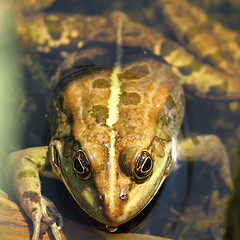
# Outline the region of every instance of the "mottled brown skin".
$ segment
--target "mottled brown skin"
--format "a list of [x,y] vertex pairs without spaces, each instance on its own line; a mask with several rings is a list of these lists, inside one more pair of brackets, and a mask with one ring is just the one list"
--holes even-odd
[[[52,139],[49,146],[22,150],[9,156],[7,169],[9,177],[20,203],[34,224],[33,240],[39,240],[40,222],[49,224],[56,240],[61,239],[59,232],[61,226],[57,226],[52,216],[48,215],[47,208],[52,208],[53,203],[43,197],[41,193],[39,174],[57,178],[63,181],[71,194],[83,210],[96,220],[106,225],[106,229],[113,229],[131,219],[143,209],[154,196],[169,173],[172,164],[175,159],[175,141],[183,118],[184,102],[182,86],[188,91],[199,97],[214,99],[238,99],[240,95],[240,82],[236,72],[238,61],[237,53],[229,59],[236,59],[231,63],[224,56],[233,52],[232,46],[218,52],[218,48],[214,46],[210,55],[205,50],[214,45],[213,41],[205,42],[198,39],[189,21],[187,25],[181,24],[176,31],[184,43],[187,38],[187,44],[193,52],[197,49],[198,59],[179,45],[154,32],[143,25],[132,22],[124,13],[116,12],[106,18],[75,15],[54,14],[50,15],[38,14],[24,18],[18,23],[17,28],[23,45],[37,52],[40,56],[45,55],[53,59],[52,68],[57,68],[56,73],[51,81],[54,93],[52,104]],[[199,159],[213,165],[219,163],[224,181],[231,189],[231,183],[226,150],[217,136],[200,136],[197,141],[186,140],[180,143],[179,156],[187,155],[188,160],[195,160],[195,153],[205,152],[197,155]],[[182,19],[177,9],[173,9],[176,0],[158,0],[157,5],[169,19],[172,25],[189,15],[185,14]],[[211,26],[216,31],[213,38],[224,43],[234,41],[234,36],[225,39],[218,36],[217,29],[224,28],[215,22],[211,22]],[[197,10],[185,2],[178,9],[188,12],[190,8],[194,18]],[[199,12],[199,23],[207,23]],[[51,165],[53,172],[45,171]],[[214,62],[220,70],[212,66]],[[208,58],[208,63],[201,62]],[[12,167],[17,164],[18,170]],[[63,60],[62,64],[58,65]]]
[[[105,69],[94,72],[87,73],[83,76],[70,81],[65,88],[60,94],[63,99],[61,109],[63,109],[63,113],[67,115],[71,115],[72,121],[69,125],[71,130],[67,133],[57,132],[61,126],[57,118],[54,124],[57,128],[53,139],[62,139],[72,137],[81,144],[81,150],[82,148],[90,159],[92,171],[92,177],[88,187],[94,192],[94,196],[98,199],[102,196],[104,201],[97,207],[104,210],[99,212],[88,205],[86,199],[78,192],[70,191],[82,208],[95,219],[106,225],[116,226],[125,222],[135,216],[139,210],[143,208],[150,200],[156,191],[156,188],[150,187],[145,187],[144,183],[140,184],[131,180],[131,174],[125,167],[129,154],[131,157],[131,161],[134,161],[134,155],[143,149],[148,149],[154,159],[154,155],[161,155],[160,159],[154,161],[162,161],[169,150],[165,149],[165,145],[169,144],[176,135],[182,121],[183,109],[183,93],[178,80],[172,72],[170,67],[160,59],[158,61],[149,56],[144,59],[144,50],[138,49],[139,55],[143,55],[141,60],[130,62],[121,66],[121,71],[118,75],[121,80],[121,88],[120,103],[118,104],[119,114],[119,118],[111,129],[106,123],[106,118],[108,118],[108,100],[110,95],[111,75],[112,69]],[[110,185],[113,173],[106,168],[109,164],[110,133],[113,127],[116,133],[115,149],[116,153],[114,170],[117,174],[115,180],[114,193]],[[134,189],[146,188],[148,193],[135,202],[130,211],[124,210],[129,202],[133,197],[130,192]],[[73,64],[80,61],[86,57],[83,49],[83,54],[80,52],[69,57]],[[174,111],[177,117],[166,124],[162,123],[161,119],[165,114],[171,118],[171,111]],[[162,139],[163,147],[162,151],[156,150],[158,144],[155,144],[154,137]],[[105,59],[105,55],[110,56],[111,52],[107,49],[99,50],[100,59]],[[97,88],[94,83],[100,79],[104,79],[106,87],[100,86]],[[65,69],[65,64],[68,68],[73,69],[68,60],[59,68]],[[114,206],[110,203],[109,196],[114,194],[114,199]],[[161,178],[156,179],[156,186],[160,186]],[[61,173],[59,177],[67,178],[67,173]],[[172,102],[172,105],[167,104],[169,98]],[[93,59],[89,52],[88,58]],[[101,60],[103,67],[105,61]],[[159,177],[162,170],[159,169]],[[101,110],[97,113],[96,108]],[[57,112],[58,108],[53,111]],[[102,114],[105,109],[106,113]],[[75,56],[76,60],[72,60]],[[100,55],[102,51],[103,56]],[[67,183],[71,185],[74,183]]]

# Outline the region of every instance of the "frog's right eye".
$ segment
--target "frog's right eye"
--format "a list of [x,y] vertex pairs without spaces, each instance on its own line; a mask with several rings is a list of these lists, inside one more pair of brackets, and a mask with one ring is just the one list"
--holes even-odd
[[141,146],[134,146],[126,148],[122,151],[120,156],[119,159],[119,164],[122,171],[125,175],[129,177],[138,184],[144,183],[146,181],[150,178],[153,172],[154,160],[149,151]]
[[73,160],[73,167],[75,174],[81,178],[82,180],[86,180],[90,178],[91,174],[91,166],[89,161],[86,155],[83,150],[79,150],[75,156]]

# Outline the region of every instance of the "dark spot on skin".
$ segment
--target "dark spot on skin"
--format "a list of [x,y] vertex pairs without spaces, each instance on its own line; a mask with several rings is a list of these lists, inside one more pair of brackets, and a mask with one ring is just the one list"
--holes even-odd
[[225,96],[227,92],[227,90],[228,84],[226,80],[222,85],[219,85],[210,87],[210,89],[207,95],[210,96],[214,97],[218,97]]
[[208,63],[212,65],[219,65],[223,60],[223,55],[222,57],[221,53],[217,52],[212,54],[211,54],[205,57],[203,60]]
[[122,81],[124,80],[139,79],[143,77],[144,75],[134,72],[130,71],[125,71],[125,72],[118,74],[118,79]]
[[99,105],[95,105],[94,107],[93,105],[92,112],[92,117],[95,118],[96,122],[100,124],[101,125],[106,125],[106,120],[107,120],[109,116],[108,109],[106,106]]
[[[162,115],[160,119],[163,126],[168,126],[169,130],[171,128],[174,128],[175,126],[177,114],[176,113],[177,106],[175,102],[173,97],[170,95],[169,95],[166,100],[164,104],[164,110]],[[172,124],[172,127],[171,126]]]
[[75,152],[78,152],[81,147],[79,142],[74,139],[74,142],[72,150]]
[[[71,137],[67,138],[66,138],[64,142],[63,152],[63,156],[67,158],[67,157],[71,156],[75,145],[76,144],[73,138]],[[80,145],[78,145],[78,148],[76,147],[77,148],[75,149],[80,149]]]
[[147,66],[143,65],[138,65],[140,66],[135,66],[119,74],[118,73],[118,78],[121,80],[125,80],[138,79],[142,78],[149,74],[149,71]]
[[168,110],[173,109],[171,108],[176,107],[176,105],[172,96],[170,96],[172,95],[168,96],[165,102],[165,106],[166,106]]
[[48,31],[51,36],[54,40],[59,40],[62,34],[62,33],[64,30],[61,24],[60,24],[56,21],[46,20],[46,25],[48,29]]
[[110,88],[110,81],[109,80],[101,79],[96,79],[93,83],[93,88]]
[[130,31],[132,32],[128,32],[124,33],[124,36],[129,37],[137,37],[141,35],[141,32],[139,31]]
[[27,170],[20,171],[17,176],[18,178],[19,179],[31,177],[36,178],[37,176],[36,171],[35,171],[31,169],[27,169]]
[[141,98],[142,97],[138,94],[133,92],[123,92],[120,98],[120,102],[124,105],[136,105],[140,102]]
[[37,208],[33,208],[31,212],[32,213],[36,212],[38,209]]
[[167,56],[178,47],[172,42],[168,40],[166,40],[162,43],[161,47],[161,51],[160,52],[162,57]]
[[192,69],[190,67],[186,66],[187,67],[180,67],[177,69],[181,72],[180,73],[186,76],[188,76],[192,74]]
[[25,198],[29,198],[31,202],[35,202],[36,203],[40,201],[40,196],[37,192],[33,191],[27,191],[23,193],[22,197]]
[[161,121],[164,126],[170,125],[169,124],[171,120],[169,116],[165,114],[161,117]]
[[[42,167],[42,163],[38,162],[39,163],[36,163],[37,168],[41,168]],[[38,158],[45,159],[46,157],[46,156],[42,156]]]

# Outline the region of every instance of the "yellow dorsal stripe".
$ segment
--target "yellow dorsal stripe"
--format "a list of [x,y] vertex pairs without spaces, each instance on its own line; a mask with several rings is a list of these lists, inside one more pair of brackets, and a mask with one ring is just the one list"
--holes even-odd
[[106,124],[110,127],[118,120],[119,112],[118,107],[120,94],[121,92],[121,83],[118,78],[118,74],[120,73],[121,69],[121,61],[123,52],[122,45],[122,22],[120,18],[118,22],[117,35],[117,39],[116,56],[116,60],[111,77],[111,85],[110,92],[111,90],[110,97],[108,102],[109,112],[109,116],[106,122]]
[[[116,60],[111,77],[111,81],[110,96],[108,103],[109,112],[109,116],[106,122],[107,125],[111,128],[112,128],[113,124],[116,123],[119,117],[119,103],[121,91],[121,83],[118,78],[118,74],[120,73],[121,69],[121,62],[123,53],[122,42],[122,21],[119,17],[118,21],[117,36],[116,56]],[[110,142],[109,153],[108,172],[109,180],[108,178],[109,184],[109,199],[110,211],[114,211],[115,207],[115,203],[116,187],[115,188],[116,180],[116,176],[117,178],[116,171],[117,163],[115,148],[116,136],[116,132],[113,128],[110,131]]]

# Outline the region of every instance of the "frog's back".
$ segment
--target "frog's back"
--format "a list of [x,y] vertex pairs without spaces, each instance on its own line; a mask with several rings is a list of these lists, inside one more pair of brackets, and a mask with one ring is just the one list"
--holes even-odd
[[[183,92],[178,79],[173,73],[170,66],[159,56],[156,56],[151,50],[151,31],[141,31],[142,25],[133,23],[129,21],[125,14],[118,12],[114,12],[109,18],[104,20],[105,24],[109,24],[109,28],[103,27],[92,31],[92,36],[88,36],[89,40],[80,50],[73,53],[61,64],[56,73],[53,80],[58,90],[67,89],[64,94],[64,99],[71,99],[65,103],[66,111],[71,113],[74,120],[79,119],[79,111],[87,114],[81,114],[81,118],[89,117],[87,124],[91,124],[86,128],[92,129],[99,126],[114,126],[119,133],[119,139],[124,138],[127,142],[140,137],[144,128],[153,130],[148,139],[149,145],[154,133],[155,129],[159,128],[159,124],[162,124],[161,129],[164,128],[168,137],[175,136],[181,124],[184,101],[183,98]],[[172,119],[172,116],[165,117],[169,114],[176,114],[175,122],[168,125],[158,120],[162,117],[168,119]],[[80,133],[74,133],[80,137],[83,127],[76,127]],[[106,128],[101,127],[103,134],[103,138],[106,138]],[[89,141],[84,134],[84,139],[79,139],[80,142]],[[77,108],[75,102],[81,102],[81,103]],[[174,113],[168,113],[174,107]],[[151,129],[150,125],[157,125]]]

